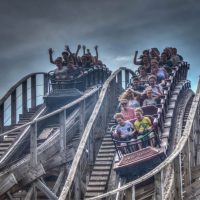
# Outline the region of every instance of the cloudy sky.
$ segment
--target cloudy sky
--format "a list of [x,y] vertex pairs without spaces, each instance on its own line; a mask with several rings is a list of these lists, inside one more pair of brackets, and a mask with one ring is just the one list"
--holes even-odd
[[191,64],[191,69],[189,74],[189,78],[192,82],[192,88],[195,89],[200,71],[199,63],[200,41],[200,1],[190,0],[126,0],[122,1],[118,0],[52,0],[19,0],[15,1],[7,0],[0,0],[0,71],[0,97],[2,97],[9,88],[24,76],[32,72],[43,71],[47,72],[55,67],[49,63],[47,50],[50,46],[55,50],[54,57],[58,56],[63,50],[65,44],[69,44],[72,50],[75,51],[77,44],[84,44],[91,49],[98,43],[99,48],[100,58],[113,70],[121,66],[126,66],[134,69],[132,62],[133,54],[135,50],[141,51],[148,48],[157,47],[162,51],[163,47],[170,46],[177,47],[179,54],[183,55],[184,59]]

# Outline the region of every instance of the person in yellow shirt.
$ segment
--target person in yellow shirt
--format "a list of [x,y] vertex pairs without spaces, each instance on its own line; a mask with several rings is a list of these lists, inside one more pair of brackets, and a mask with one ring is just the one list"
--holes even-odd
[[[144,146],[146,147],[148,142],[148,139],[150,139],[150,145],[153,146],[154,146],[154,133],[152,132],[153,128],[150,118],[146,116],[143,116],[143,112],[141,108],[136,108],[135,111],[135,115],[137,120],[134,123],[134,127],[135,129],[138,133],[137,139],[141,140]],[[139,148],[141,149],[142,148],[142,144],[139,144]]]

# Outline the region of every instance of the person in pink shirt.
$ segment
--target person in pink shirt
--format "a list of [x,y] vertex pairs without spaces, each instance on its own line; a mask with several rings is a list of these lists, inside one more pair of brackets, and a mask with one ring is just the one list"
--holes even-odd
[[120,102],[120,106],[121,112],[123,115],[125,120],[130,120],[135,118],[135,109],[128,106],[128,100],[126,99],[121,99]]

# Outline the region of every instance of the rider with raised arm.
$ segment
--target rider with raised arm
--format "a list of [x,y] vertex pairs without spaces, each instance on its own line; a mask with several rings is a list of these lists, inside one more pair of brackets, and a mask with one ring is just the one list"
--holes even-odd
[[48,50],[50,63],[55,64],[54,60],[53,59],[53,50],[54,49],[50,48]]
[[77,65],[78,63],[78,57],[77,59],[78,55],[78,54],[81,48],[81,47],[80,43],[77,47],[76,53],[72,53],[68,45],[65,46],[66,51],[69,52],[70,56],[69,54],[70,59],[73,59],[74,64]]

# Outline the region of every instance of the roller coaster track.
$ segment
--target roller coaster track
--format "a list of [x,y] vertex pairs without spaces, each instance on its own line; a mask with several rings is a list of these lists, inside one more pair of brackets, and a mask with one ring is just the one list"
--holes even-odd
[[[185,177],[189,178],[188,171],[186,175],[181,169],[183,170],[183,163],[186,164],[186,170],[189,171],[191,170],[191,166],[185,161],[182,154],[186,153],[184,149],[187,145],[188,141],[192,138],[193,126],[199,112],[200,90],[200,82],[199,82],[197,91],[195,96],[190,90],[183,92],[179,101],[177,105],[176,112],[177,113],[175,118],[174,125],[176,125],[174,143],[169,156],[158,166],[146,174],[141,177],[124,185],[110,191],[101,195],[89,198],[89,200],[103,199],[107,197],[115,196],[116,200],[116,196],[119,192],[123,192],[131,189],[132,193],[132,199],[153,199],[151,198],[160,199],[184,199],[184,188],[189,185],[184,185]],[[144,186],[138,190],[137,188],[135,191],[135,186],[144,182],[152,177],[154,177],[155,182],[152,184]],[[163,178],[163,173],[165,173],[165,179],[159,182],[160,175]],[[146,189],[147,194],[143,193]],[[188,157],[194,156],[193,154]],[[188,156],[187,154],[183,156]]]
[[[172,96],[170,100],[169,101],[169,108],[166,114],[165,123],[164,121],[165,135],[167,129],[169,132],[169,128],[172,128],[173,124],[173,122],[171,126],[171,121],[174,120],[174,124],[177,124],[176,119],[178,117],[173,118],[169,118],[171,115],[171,111],[179,113],[179,114],[186,109],[190,108],[191,104],[189,104],[186,108],[182,106],[186,104],[181,103],[181,101],[185,100],[185,101],[190,103],[191,101],[191,96],[194,94],[190,91],[186,89],[188,88],[184,86],[189,82],[185,81],[180,81],[174,89],[174,93],[172,90]],[[103,188],[105,192],[106,183],[104,186],[102,181],[101,183],[101,178],[105,180],[105,177],[104,172],[105,172],[107,168],[103,168],[102,166],[103,170],[101,172],[99,169],[99,174],[101,175],[97,181],[99,181],[100,183],[99,187],[93,183],[94,181],[93,177],[91,177],[92,181],[91,184],[89,181],[88,190],[87,188],[86,198],[88,198],[92,196],[95,196],[95,193],[98,194],[102,194],[102,192]],[[142,199],[151,198],[154,193],[154,188],[152,183],[150,183],[150,188],[147,184],[145,187],[137,187],[136,194],[136,199]],[[98,170],[98,164],[99,166],[98,159],[98,155],[97,157],[97,165],[95,162],[94,169],[94,170]],[[175,99],[173,95],[177,95],[178,96],[178,100],[175,105],[174,103],[174,99]],[[107,172],[107,179],[109,179],[110,172],[110,170],[108,174]],[[175,107],[179,107],[178,111],[176,111]],[[108,152],[104,152],[106,156],[109,152],[109,150]],[[181,131],[180,126],[177,130]],[[126,180],[125,180],[121,180],[119,181],[126,182]],[[142,191],[142,188],[146,188],[146,187],[149,189],[144,189]],[[109,136],[105,135],[105,139]],[[173,141],[177,140],[177,138],[176,137]],[[187,99],[187,93],[189,97]],[[104,146],[103,142],[101,146]],[[146,194],[143,193],[146,190]],[[177,137],[175,132],[174,135]],[[171,174],[168,170],[169,175]],[[90,193],[91,196],[89,196],[89,191]],[[96,199],[95,197],[93,198],[90,199]],[[113,154],[115,153],[112,150]],[[165,176],[168,177],[170,177],[169,176]],[[114,149],[116,148],[111,148]]]
[[[111,119],[116,109],[118,103],[117,98],[123,89],[121,85],[126,85],[129,81],[129,75],[135,75],[132,71],[126,68],[120,68],[109,77],[104,84],[97,101],[98,88],[90,93],[54,112],[43,116],[20,127],[23,128],[30,124],[32,136],[28,144],[32,147],[26,156],[13,163],[0,167],[0,199],[29,199],[33,197],[36,199],[57,199],[61,200],[70,199],[83,199],[85,197],[92,199],[100,199],[108,197],[114,199],[118,198],[127,189],[133,198],[136,191],[136,196],[142,191],[146,191],[146,199],[154,197],[156,199],[172,199],[170,191],[173,187],[175,198],[182,199],[184,195],[184,188],[189,185],[184,185],[185,177],[189,177],[187,172],[186,176],[182,176],[180,168],[187,168],[187,166],[182,166],[182,161],[184,156],[183,152],[192,131],[194,120],[197,116],[198,106],[200,95],[200,84],[193,100],[191,99],[193,94],[188,88],[189,82],[185,81],[186,73],[181,71],[182,75],[174,84],[174,87],[169,90],[171,94],[167,97],[170,111],[165,113],[164,137],[168,137],[171,132],[173,125],[181,121],[179,128],[176,130],[173,146],[169,155],[161,164],[146,174],[133,181],[119,185],[115,190],[111,180],[117,178],[112,169],[112,165],[114,160],[114,154],[113,147],[110,136],[110,126],[114,123]],[[58,118],[56,127],[47,127],[48,136],[41,144],[37,146],[39,138],[35,137],[37,130],[37,125],[54,115]],[[67,119],[64,113],[66,110],[77,104],[77,108]],[[148,180],[153,177],[155,181],[140,188],[135,190],[135,186]],[[101,173],[102,167],[106,165],[107,171],[106,180],[101,181],[99,177],[104,177]],[[90,106],[95,97],[97,102],[94,108]],[[101,188],[102,184],[104,188],[100,192],[96,191],[97,187]],[[88,196],[86,192],[91,191],[96,193]],[[182,115],[175,114],[178,110],[182,110]],[[179,171],[173,168],[174,165],[179,167]],[[125,79],[122,79],[122,71],[124,71]],[[173,182],[178,183],[176,189]],[[176,96],[180,99],[176,103]],[[49,134],[51,128],[55,130]],[[163,149],[167,145],[163,142]],[[90,97],[91,101],[85,102]],[[44,127],[39,131],[44,132]],[[96,170],[99,174],[92,173]],[[94,110],[89,111],[89,107]],[[5,133],[10,134],[10,130]],[[104,159],[109,157],[109,161]],[[16,131],[18,127],[13,130],[11,131]],[[106,192],[107,188],[111,191]]]

